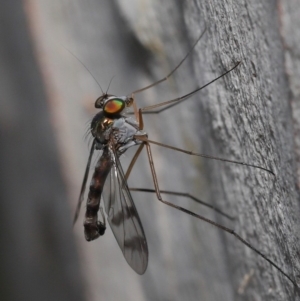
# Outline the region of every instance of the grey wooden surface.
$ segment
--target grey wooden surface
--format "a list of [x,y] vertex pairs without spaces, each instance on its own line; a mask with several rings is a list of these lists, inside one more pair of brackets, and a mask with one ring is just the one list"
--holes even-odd
[[[89,121],[96,112],[92,103],[102,92],[89,74],[64,46],[77,56],[95,76],[103,89],[107,88],[110,79],[114,76],[109,92],[118,95],[125,95],[164,76],[180,61],[206,25],[207,31],[188,60],[169,81],[136,96],[138,106],[152,104],[182,95],[216,77],[239,61],[243,62],[236,70],[187,101],[159,115],[145,116],[145,128],[151,139],[211,155],[262,165],[274,170],[276,178],[258,170],[225,163],[201,159],[153,147],[155,164],[162,189],[188,192],[221,208],[237,218],[230,222],[184,199],[166,198],[236,230],[239,234],[281,266],[292,278],[299,279],[299,198],[297,172],[299,142],[297,136],[299,96],[299,43],[297,25],[297,2],[279,1],[241,1],[237,3],[217,1],[116,1],[61,1],[25,1],[49,102],[50,110],[57,137],[65,180],[68,184],[70,210],[74,211],[88,153],[87,143],[83,138]],[[154,196],[135,193],[134,198],[146,232],[150,254],[148,270],[143,276],[136,275],[125,262],[110,229],[103,238],[91,243],[84,242],[82,218],[74,229],[79,248],[81,267],[84,274],[87,300],[299,300],[298,296],[290,282],[266,262],[234,238],[198,220],[160,204]],[[130,186],[153,188],[145,154],[139,160],[129,181]],[[128,151],[123,159],[125,166],[133,152]]]

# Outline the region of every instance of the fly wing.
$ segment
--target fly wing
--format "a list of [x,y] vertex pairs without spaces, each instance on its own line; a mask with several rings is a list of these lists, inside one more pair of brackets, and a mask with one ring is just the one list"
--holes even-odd
[[148,250],[147,243],[144,231],[138,214],[129,190],[125,179],[123,170],[117,155],[115,155],[114,165],[110,173],[110,181],[107,181],[106,188],[107,195],[104,197],[105,209],[108,217],[107,218],[116,239],[128,264],[139,274],[143,274],[146,270],[148,262]]
[[73,222],[73,226],[75,224],[78,218],[82,202],[83,202],[84,194],[88,177],[91,161],[94,151],[96,143],[95,140],[94,140],[92,144],[88,160],[84,176],[83,180],[79,197],[77,205]]

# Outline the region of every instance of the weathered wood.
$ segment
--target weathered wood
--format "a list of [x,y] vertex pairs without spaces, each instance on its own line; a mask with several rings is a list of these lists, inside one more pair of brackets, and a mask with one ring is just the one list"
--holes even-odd
[[[85,69],[60,44],[71,50],[87,67],[105,90],[111,77],[116,75],[108,92],[123,95],[163,77],[180,61],[206,25],[207,31],[190,58],[169,81],[136,96],[138,106],[152,104],[182,95],[218,76],[239,61],[243,63],[236,70],[187,101],[159,115],[145,117],[145,128],[151,139],[211,155],[262,165],[274,170],[276,178],[262,171],[235,165],[196,158],[153,147],[155,164],[162,189],[188,192],[223,209],[237,218],[232,224],[207,210],[185,200],[166,196],[166,199],[183,205],[227,226],[232,227],[247,240],[277,263],[292,277],[299,276],[299,194],[296,188],[295,147],[292,115],[297,120],[297,112],[290,107],[290,85],[293,92],[294,108],[299,100],[298,86],[299,76],[299,39],[291,37],[293,32],[293,4],[283,0],[280,7],[273,1],[241,1],[237,3],[217,1],[118,1],[116,6],[109,1],[44,1],[34,10],[41,25],[35,36],[44,56],[41,69],[47,71],[47,85],[55,105],[51,108],[59,124],[60,148],[64,153],[73,206],[75,207],[88,150],[82,141],[84,121],[89,119],[97,110],[84,111],[81,100],[86,99],[86,104],[92,104],[101,92]],[[155,300],[297,300],[293,285],[275,269],[234,238],[184,214],[168,208],[147,194],[135,193],[133,196],[147,235],[150,255],[148,270],[144,276],[135,275],[127,265],[113,237],[109,232],[92,244],[84,242],[82,223],[74,228],[82,245],[82,255],[88,282],[89,300],[98,300],[100,296],[106,299]],[[153,188],[146,157],[142,155],[129,180],[131,186]],[[289,67],[289,82],[286,76],[286,63]],[[288,53],[284,47],[285,43],[289,45]],[[249,281],[243,284],[250,274]]]
[[[299,262],[297,257],[299,248],[299,206],[298,201],[299,195],[296,189],[294,135],[289,98],[289,87],[285,74],[284,50],[280,34],[280,16],[278,8],[273,1],[231,4],[214,1],[195,1],[182,7],[189,42],[195,40],[204,21],[208,27],[207,34],[193,59],[192,65],[197,84],[203,84],[211,78],[211,70],[218,74],[238,61],[242,60],[242,65],[230,75],[207,89],[198,97],[203,99],[190,107],[190,111],[201,119],[201,130],[183,138],[187,145],[193,145],[193,140],[197,137],[206,142],[202,148],[204,153],[261,164],[275,170],[277,179],[253,169],[219,163],[206,162],[205,174],[210,187],[209,192],[211,200],[238,217],[233,228],[253,244],[276,261],[293,277],[299,275]],[[237,299],[248,300],[292,300],[294,296],[293,287],[278,272],[239,243],[225,234],[228,253],[228,269],[232,285],[232,293]],[[156,44],[161,44],[161,53],[167,53],[172,66],[177,59],[175,47],[169,40],[174,37],[172,31],[181,26],[181,13],[173,3],[169,6],[148,1],[134,18],[125,7],[121,6],[131,26],[142,42],[148,28],[155,28]],[[238,288],[243,278],[253,270],[254,275],[238,297]],[[182,87],[190,78],[186,75],[184,80],[180,79]],[[196,261],[196,253],[188,255],[192,261]],[[145,31],[141,30],[140,21],[143,20]],[[132,3],[130,7],[138,7],[138,3]]]

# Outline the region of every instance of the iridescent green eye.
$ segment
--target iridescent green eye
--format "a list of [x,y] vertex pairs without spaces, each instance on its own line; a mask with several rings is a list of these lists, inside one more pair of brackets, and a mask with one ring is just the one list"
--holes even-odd
[[124,108],[125,106],[125,102],[123,100],[119,99],[111,99],[106,102],[103,108],[103,111],[107,114],[117,114],[121,112]]

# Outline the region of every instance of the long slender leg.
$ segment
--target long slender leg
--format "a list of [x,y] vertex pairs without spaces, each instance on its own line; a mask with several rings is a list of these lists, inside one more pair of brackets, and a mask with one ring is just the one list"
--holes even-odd
[[[144,114],[157,114],[170,108],[180,103],[185,100],[186,100],[198,92],[206,87],[224,76],[229,73],[237,67],[240,63],[239,61],[235,66],[228,70],[224,73],[202,86],[198,88],[187,94],[177,98],[159,103],[154,105],[145,107],[140,109],[143,113]],[[165,107],[159,110],[153,111],[152,110],[163,106],[165,106]]]
[[139,116],[139,112],[137,111],[139,111],[136,104],[134,97],[134,95],[132,95],[132,103],[135,117],[139,125],[139,127],[142,126],[143,128],[143,122],[142,125],[140,125],[141,123]]
[[[233,219],[235,218],[223,212],[219,209],[214,206],[203,201],[199,199],[188,193],[176,192],[172,191],[160,190],[160,193],[165,194],[179,196],[188,198],[196,202],[213,210],[219,214],[231,220],[235,220]],[[156,190],[154,189],[142,188],[129,188],[130,191],[144,192],[151,193],[156,193]]]
[[[231,220],[235,219],[217,208],[187,193],[183,193],[170,191],[165,191],[161,190],[161,193],[180,196],[184,197],[189,198],[196,202],[212,209],[216,212],[222,215]],[[145,145],[143,142],[139,147],[130,163],[126,173],[125,176],[125,180],[127,180],[137,159]],[[155,193],[155,190],[151,189],[135,188],[129,188],[129,190],[134,191],[148,192]],[[142,119],[142,115],[140,119],[141,121]]]
[[[136,90],[132,92],[130,97],[132,100],[134,112],[133,113],[135,116],[140,126],[140,130],[144,129],[143,128],[143,124],[141,120],[140,121],[141,112],[139,115],[137,112],[137,108],[135,102],[134,95],[141,92],[146,90],[159,84],[165,81],[176,72],[176,71],[182,64],[187,58],[193,50],[204,34],[206,30],[206,26],[204,30],[196,41],[186,55],[179,63],[168,75],[161,79],[143,88]],[[206,85],[194,92],[195,93],[200,90],[206,86],[210,84],[209,82],[207,85]],[[181,101],[185,99],[181,99],[177,101]],[[216,79],[212,81],[211,82],[211,83],[215,81]],[[175,104],[174,104],[170,106],[177,105]],[[222,74],[221,78],[223,76]],[[190,95],[191,96],[193,93]],[[130,114],[132,113],[127,113]]]
[[137,150],[133,158],[130,163],[125,175],[125,178],[126,182],[128,178],[136,161],[142,150],[144,146],[144,143],[142,143]]
[[133,94],[131,95],[139,93],[157,85],[163,82],[168,79],[171,75],[175,73],[175,72],[182,64],[187,58],[193,50],[202,37],[206,31],[206,26],[204,30],[199,37],[195,42],[191,48],[185,56],[180,62],[168,75],[161,79],[143,88],[136,90],[130,94]]
[[150,140],[145,136],[135,136],[136,139],[139,140],[158,145],[159,146],[170,149],[187,154],[189,155],[201,157],[227,162],[233,163],[260,169],[265,171],[271,174],[276,177],[273,171],[266,168],[260,166],[239,161],[232,160],[221,158],[216,157],[208,155],[197,153],[192,151],[186,150],[171,146],[161,143],[151,140]]
[[159,111],[157,111],[158,113],[171,107],[176,105],[185,100],[186,100],[192,96],[196,93],[224,76],[229,73],[237,67],[240,63],[241,62],[239,62],[235,64],[235,66],[228,70],[227,71],[216,78],[212,80],[206,84],[202,86],[187,94],[177,98],[160,103],[142,108],[140,109],[144,112],[152,110],[156,108],[157,108],[168,105],[167,107],[162,109]]
[[155,190],[158,200],[167,205],[183,212],[204,221],[230,234],[237,238],[240,241],[245,245],[256,253],[267,261],[288,279],[290,280],[292,284],[296,287],[298,287],[295,281],[276,264],[265,255],[245,240],[233,230],[215,222],[202,216],[195,213],[184,208],[171,203],[162,199],[156,174],[152,156],[150,144],[147,142],[145,142],[146,147],[151,171],[154,185],[155,186]]

